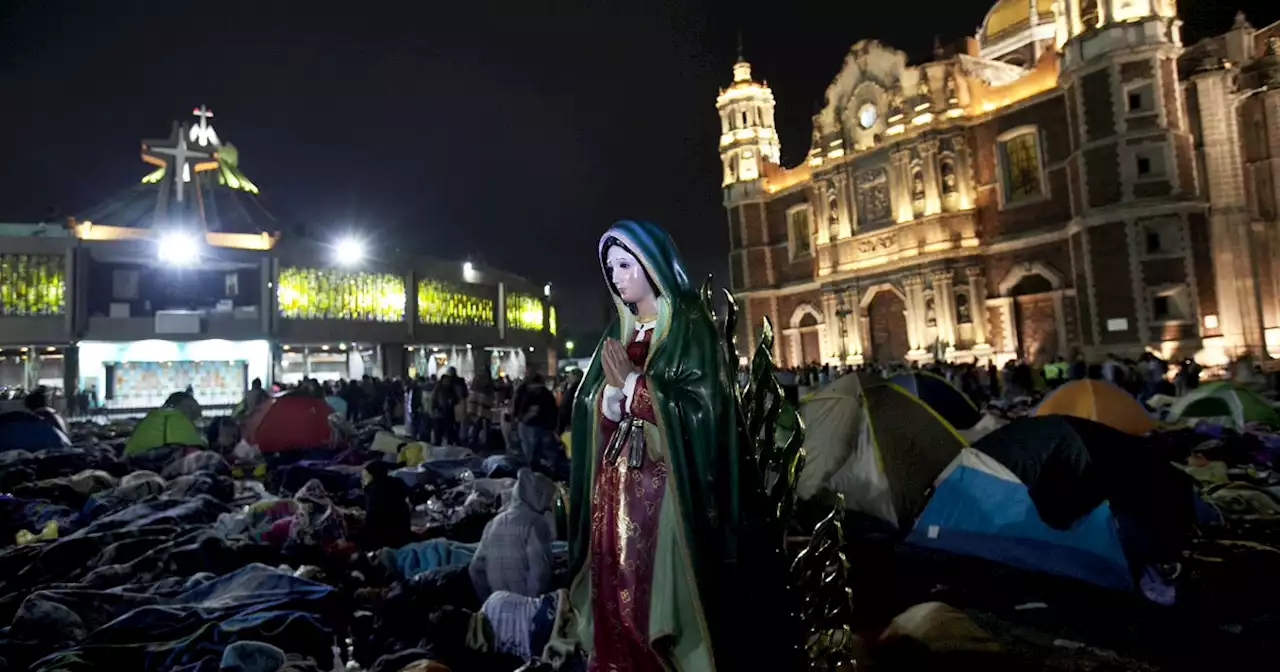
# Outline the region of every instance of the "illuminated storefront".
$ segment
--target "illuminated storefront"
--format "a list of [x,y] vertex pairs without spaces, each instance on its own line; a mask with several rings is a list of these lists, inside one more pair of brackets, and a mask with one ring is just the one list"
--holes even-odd
[[139,408],[159,406],[171,393],[191,387],[197,399],[204,405],[233,405],[241,400],[251,380],[258,377],[264,381],[270,380],[271,348],[267,340],[256,340],[235,342],[218,339],[187,341],[149,339],[125,343],[85,341],[79,343],[79,384],[82,389],[94,389],[106,408]]

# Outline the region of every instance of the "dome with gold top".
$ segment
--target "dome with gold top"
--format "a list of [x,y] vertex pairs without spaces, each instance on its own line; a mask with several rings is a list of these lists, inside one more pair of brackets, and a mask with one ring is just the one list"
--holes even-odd
[[999,0],[987,14],[977,35],[981,56],[1025,66],[1033,65],[1046,45],[1053,42],[1055,31],[1055,16],[1052,0]]

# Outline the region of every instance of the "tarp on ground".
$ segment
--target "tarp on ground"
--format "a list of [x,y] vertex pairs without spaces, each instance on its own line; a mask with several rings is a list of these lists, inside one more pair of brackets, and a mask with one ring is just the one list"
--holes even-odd
[[143,453],[158,447],[174,445],[205,447],[206,443],[205,437],[182,411],[174,408],[160,408],[149,412],[135,428],[125,446],[124,455],[128,456]]
[[1191,530],[1193,496],[1190,482],[1142,438],[1130,436],[1103,424],[1071,416],[1051,415],[1019,419],[977,442],[947,469],[908,539],[909,543],[988,559],[1024,569],[1072,577],[1111,588],[1133,588],[1133,568],[1178,557]]
[[18,410],[0,413],[0,451],[9,450],[21,450],[32,452],[49,449],[65,448],[71,444],[67,435],[39,416],[26,410]]
[[920,398],[955,428],[961,430],[970,428],[981,419],[981,413],[974,403],[962,392],[945,379],[935,374],[923,371],[914,371],[893,376],[890,381]]
[[181,411],[187,418],[193,422],[198,421],[202,416],[202,408],[194,396],[184,391],[180,391],[172,394],[168,397],[163,405],[166,408],[172,408]]
[[1120,388],[1104,380],[1084,379],[1070,382],[1050,393],[1036,410],[1035,416],[1062,415],[1082,418],[1098,422],[1131,435],[1140,436],[1154,430],[1157,426],[1148,413],[1135,398]]
[[245,425],[246,441],[264,453],[337,446],[342,442],[329,421],[333,409],[321,398],[303,395],[283,395],[268,400],[261,405]]
[[1246,423],[1253,422],[1263,423],[1275,428],[1280,428],[1280,414],[1263,398],[1251,390],[1233,385],[1230,381],[1217,381],[1204,384],[1177,400],[1170,409],[1168,417],[1171,421],[1185,420],[1194,422],[1201,420],[1241,430]]
[[949,464],[964,446],[964,441],[951,426],[919,398],[893,383],[868,388],[860,395],[847,393],[857,385],[856,379],[851,383],[844,383],[844,395],[836,391],[825,398],[811,399],[809,403],[820,403],[806,419],[806,465],[801,477],[806,492],[813,496],[824,489],[843,494],[847,508],[880,518],[901,529],[908,528],[925,503],[927,493],[937,475]]

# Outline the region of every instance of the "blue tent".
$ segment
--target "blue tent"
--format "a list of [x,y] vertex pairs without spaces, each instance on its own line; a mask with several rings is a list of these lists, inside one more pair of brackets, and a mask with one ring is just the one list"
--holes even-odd
[[893,376],[890,381],[918,397],[926,403],[953,427],[960,430],[972,428],[981,418],[981,412],[966,395],[942,377],[923,371],[917,371]]
[[23,450],[31,452],[69,447],[70,441],[66,435],[52,424],[34,413],[26,411],[12,411],[0,414],[0,451],[9,450]]
[[1065,529],[1055,529],[1043,521],[1033,501],[1029,490],[1010,469],[992,457],[974,448],[966,448],[939,477],[933,496],[919,517],[906,542],[913,545],[981,558],[1026,570],[1066,576],[1113,589],[1130,590],[1134,588],[1133,576],[1120,539],[1119,528],[1109,503],[1105,501],[1074,521]]

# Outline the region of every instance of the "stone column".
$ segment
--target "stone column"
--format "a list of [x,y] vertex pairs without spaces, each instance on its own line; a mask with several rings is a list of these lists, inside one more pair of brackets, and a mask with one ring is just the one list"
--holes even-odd
[[860,315],[862,311],[859,306],[859,292],[856,284],[842,290],[844,298],[843,310],[845,314],[840,318],[845,326],[846,359],[851,356],[860,358],[864,352]]
[[937,317],[939,339],[948,347],[953,347],[957,340],[953,283],[953,273],[950,269],[943,271],[935,271],[932,275],[935,305]]
[[975,349],[979,346],[988,345],[987,324],[986,294],[982,268],[977,266],[965,267],[965,274],[968,281],[970,313],[972,324],[972,331]]
[[965,210],[975,207],[976,199],[975,188],[973,182],[973,175],[971,151],[968,146],[966,138],[962,135],[956,135],[952,139],[955,157],[955,163],[954,168],[957,180],[957,186],[959,198],[958,209]]
[[905,151],[899,151],[890,154],[890,164],[888,172],[891,209],[898,224],[914,220],[914,213],[910,191],[909,154]]
[[906,295],[906,320],[910,350],[914,352],[922,352],[925,346],[924,339],[926,333],[923,289],[925,281],[923,275],[911,275],[904,278],[903,283]]
[[837,288],[823,292],[822,298],[824,322],[822,326],[822,334],[820,339],[821,355],[822,361],[835,360],[839,359],[846,349],[843,339],[841,322],[837,314]]
[[931,215],[941,212],[941,194],[938,170],[938,152],[939,142],[935,139],[930,139],[919,144],[925,191],[925,202],[924,215]]
[[856,227],[854,223],[856,219],[854,200],[852,196],[852,184],[846,172],[840,172],[833,176],[833,180],[839,201],[843,206],[841,210],[839,221],[838,238],[843,239],[852,235]]
[[857,322],[859,326],[859,345],[863,354],[864,359],[872,355],[871,332],[871,328],[869,320],[869,314],[867,308],[859,306],[857,309]]

